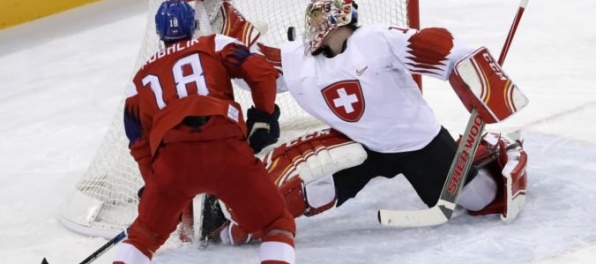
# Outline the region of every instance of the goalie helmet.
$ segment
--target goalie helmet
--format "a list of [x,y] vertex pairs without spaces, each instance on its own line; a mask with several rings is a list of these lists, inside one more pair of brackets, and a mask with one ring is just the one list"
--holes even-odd
[[161,41],[173,41],[192,38],[193,32],[196,26],[195,15],[195,11],[186,1],[172,0],[162,2],[155,16],[156,30]]
[[332,30],[342,26],[352,24],[356,25],[358,21],[357,4],[351,0],[311,0],[305,12],[306,38],[307,44],[310,48],[310,52],[313,53],[320,48],[324,39]]

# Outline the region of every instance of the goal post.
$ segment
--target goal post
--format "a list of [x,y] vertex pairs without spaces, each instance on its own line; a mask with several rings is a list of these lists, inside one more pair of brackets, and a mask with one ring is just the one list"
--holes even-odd
[[[128,142],[124,132],[122,116],[125,92],[112,123],[88,169],[76,185],[74,193],[62,206],[60,220],[68,228],[81,234],[111,238],[129,226],[137,215],[138,198],[137,193],[143,184],[137,165],[129,153]],[[258,41],[268,45],[276,46],[288,41],[287,30],[293,26],[296,30],[296,41],[303,41],[305,0],[233,0],[233,5],[249,20],[253,22],[262,32]],[[420,24],[418,0],[357,0],[360,24],[382,23],[406,27],[419,28]],[[276,102],[281,108],[281,116],[280,120],[282,141],[321,127],[321,123],[301,110],[288,92],[277,96]],[[132,74],[136,72],[150,57],[160,49],[161,44],[155,32],[154,16],[157,9],[163,0],[148,0],[147,19],[144,36]],[[206,0],[201,2],[201,12],[197,12],[197,20],[201,22],[196,33],[206,32],[218,33],[222,30],[224,17],[220,11],[223,0]],[[250,93],[240,89],[235,89],[235,96],[245,111],[251,104]],[[194,6],[200,3],[193,1],[189,1]],[[211,25],[208,29],[204,27],[207,22]],[[128,84],[124,84],[124,88],[128,89]]]

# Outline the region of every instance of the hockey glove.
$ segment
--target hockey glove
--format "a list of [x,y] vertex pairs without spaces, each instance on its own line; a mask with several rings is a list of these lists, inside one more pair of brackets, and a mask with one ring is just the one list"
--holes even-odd
[[278,120],[280,116],[280,108],[275,104],[275,110],[271,115],[256,109],[253,105],[247,112],[247,118],[248,138],[250,146],[252,147],[255,153],[259,153],[265,147],[276,142],[280,135],[280,129]]

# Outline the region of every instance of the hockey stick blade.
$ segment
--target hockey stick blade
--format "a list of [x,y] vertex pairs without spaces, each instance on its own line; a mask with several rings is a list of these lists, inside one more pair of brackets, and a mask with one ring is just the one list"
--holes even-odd
[[455,204],[444,200],[439,200],[437,205],[427,209],[412,211],[410,211],[378,210],[378,219],[381,224],[387,226],[409,227],[430,226],[440,225],[448,222],[455,208]]

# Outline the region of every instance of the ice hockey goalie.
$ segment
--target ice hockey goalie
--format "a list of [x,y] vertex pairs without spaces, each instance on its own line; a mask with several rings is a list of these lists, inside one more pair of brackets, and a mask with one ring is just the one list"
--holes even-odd
[[[338,171],[359,165],[367,159],[367,154],[363,146],[351,140],[335,130],[325,129],[295,139],[277,147],[264,156],[263,160],[270,174],[271,178],[279,187],[280,192],[285,199],[290,211],[295,217],[316,215],[336,206],[336,188],[332,175]],[[492,203],[478,211],[468,211],[472,215],[498,214],[504,222],[512,222],[524,208],[527,182],[526,168],[527,164],[527,155],[518,136],[506,137],[498,133],[485,133],[474,160],[474,167],[488,171],[497,184],[497,194]],[[226,214],[231,218],[218,221],[225,224],[216,229],[205,230],[202,241],[236,245],[258,240],[260,234],[247,234],[233,222],[233,215]],[[205,219],[212,218],[206,214]]]

